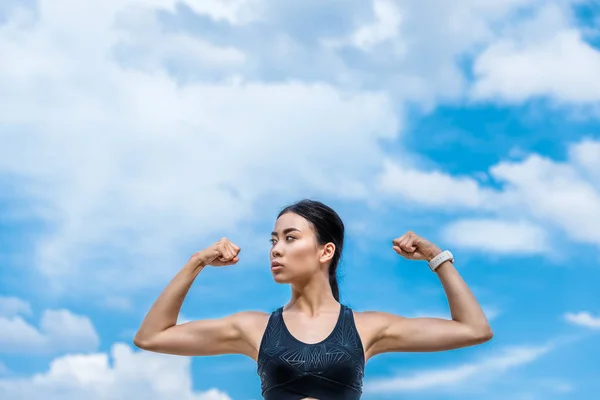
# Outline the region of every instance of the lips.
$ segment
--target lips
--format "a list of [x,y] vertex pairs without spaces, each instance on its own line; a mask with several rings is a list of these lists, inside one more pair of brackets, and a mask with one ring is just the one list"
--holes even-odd
[[271,264],[271,268],[280,268],[284,266],[280,263],[276,261],[272,261]]

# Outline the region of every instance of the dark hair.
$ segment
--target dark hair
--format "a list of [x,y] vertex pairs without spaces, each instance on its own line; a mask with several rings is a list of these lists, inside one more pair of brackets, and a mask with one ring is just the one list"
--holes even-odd
[[341,218],[333,209],[319,201],[305,199],[287,206],[281,210],[277,218],[287,213],[294,213],[306,219],[312,224],[317,238],[317,242],[322,245],[332,242],[335,246],[335,251],[328,271],[330,284],[334,298],[339,302],[340,298],[337,277],[337,270],[343,248],[345,227]]

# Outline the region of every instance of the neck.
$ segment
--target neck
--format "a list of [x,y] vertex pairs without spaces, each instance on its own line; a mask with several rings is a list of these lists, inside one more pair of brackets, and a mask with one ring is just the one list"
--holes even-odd
[[339,312],[339,302],[334,298],[329,281],[327,274],[319,274],[308,281],[301,284],[295,283],[291,285],[292,295],[289,304],[284,308],[288,310],[292,309],[301,312],[310,316],[314,316],[324,312]]

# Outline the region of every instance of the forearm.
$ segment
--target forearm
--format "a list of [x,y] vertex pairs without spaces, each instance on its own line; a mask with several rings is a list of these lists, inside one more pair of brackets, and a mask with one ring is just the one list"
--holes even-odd
[[488,322],[480,305],[452,263],[448,261],[438,267],[436,271],[447,296],[451,314],[453,320],[465,325],[477,332],[487,334],[491,332]]
[[183,267],[162,292],[152,306],[143,321],[139,329],[136,334],[134,341],[144,341],[169,328],[176,325],[178,316],[185,298],[192,284],[197,276],[204,268],[203,264],[193,256]]

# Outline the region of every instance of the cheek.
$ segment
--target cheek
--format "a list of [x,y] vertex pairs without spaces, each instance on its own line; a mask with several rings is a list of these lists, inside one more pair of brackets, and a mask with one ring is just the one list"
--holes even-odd
[[315,248],[313,244],[308,242],[296,242],[291,245],[288,252],[289,257],[290,261],[299,262],[303,263],[307,268],[315,261],[317,256]]

